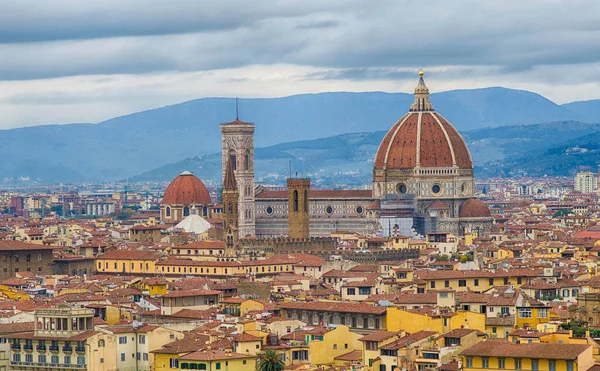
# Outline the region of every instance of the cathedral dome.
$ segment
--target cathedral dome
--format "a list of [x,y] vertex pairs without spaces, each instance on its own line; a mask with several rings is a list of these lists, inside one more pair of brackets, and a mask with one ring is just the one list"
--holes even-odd
[[457,130],[441,115],[434,111],[433,107],[429,100],[429,92],[423,80],[423,73],[415,90],[415,101],[411,106],[410,111],[394,124],[385,136],[380,145],[375,158],[374,170],[385,170],[390,169],[403,170],[421,167],[457,167],[463,169],[472,169],[473,165],[469,151],[465,142]]
[[191,205],[196,204],[207,205],[211,203],[211,199],[208,191],[202,181],[191,173],[192,172],[185,171],[178,176],[170,183],[165,192],[162,202],[163,204],[174,205]]
[[489,209],[485,203],[479,200],[471,198],[461,204],[459,211],[459,218],[473,218],[490,217],[491,215]]

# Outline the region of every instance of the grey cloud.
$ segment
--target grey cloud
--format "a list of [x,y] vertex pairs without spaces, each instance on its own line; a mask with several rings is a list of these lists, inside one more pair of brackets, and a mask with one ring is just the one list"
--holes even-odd
[[22,2],[0,0],[0,22],[5,30],[0,35],[0,80],[36,79],[74,75],[107,74],[133,74],[172,71],[203,71],[260,64],[269,65],[281,63],[319,67],[333,71],[313,77],[323,79],[369,79],[402,78],[401,74],[394,75],[393,68],[449,66],[498,66],[498,74],[510,74],[533,69],[537,66],[600,62],[600,4],[574,0],[548,2],[544,0],[491,2],[487,1],[448,2],[439,0],[419,1],[380,0],[316,1],[268,1],[246,2],[228,0],[214,1],[67,1],[56,2],[40,1],[28,7]]

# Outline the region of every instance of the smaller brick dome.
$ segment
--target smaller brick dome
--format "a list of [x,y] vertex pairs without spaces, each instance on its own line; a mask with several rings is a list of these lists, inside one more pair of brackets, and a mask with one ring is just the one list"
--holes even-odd
[[170,183],[165,192],[162,202],[162,204],[173,205],[189,205],[196,204],[207,205],[211,203],[211,199],[208,191],[202,181],[191,173],[192,172],[185,171],[178,176]]
[[491,217],[490,211],[485,203],[479,200],[471,198],[462,203],[459,209],[459,218],[472,218],[487,217]]

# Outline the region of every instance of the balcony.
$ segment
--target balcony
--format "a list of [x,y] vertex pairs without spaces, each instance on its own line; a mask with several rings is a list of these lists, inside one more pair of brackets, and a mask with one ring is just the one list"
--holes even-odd
[[75,349],[76,352],[79,353],[84,353],[86,352],[85,347],[86,346],[77,346]]
[[63,346],[62,351],[63,349],[63,352],[67,353],[71,353],[73,350],[72,346]]
[[50,351],[53,352],[58,352],[59,350],[59,346],[57,345],[50,345],[49,348]]
[[33,344],[28,344],[27,342],[25,345],[24,343],[23,349],[26,351],[33,351]]
[[83,370],[87,369],[87,365],[83,364],[70,364],[50,363],[28,362],[23,362],[11,361],[10,364],[12,369],[33,369],[31,368],[38,369],[66,369],[79,370]]
[[45,345],[37,345],[36,348],[37,351],[40,352],[46,352],[47,348]]

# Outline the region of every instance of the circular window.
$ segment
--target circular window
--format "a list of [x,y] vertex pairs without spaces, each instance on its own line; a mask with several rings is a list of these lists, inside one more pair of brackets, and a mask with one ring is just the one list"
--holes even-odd
[[407,193],[407,188],[406,184],[401,183],[397,185],[397,192],[401,194],[403,194]]
[[441,191],[441,186],[438,184],[434,184],[432,187],[432,193],[437,194],[439,194]]
[[266,210],[266,213],[269,215],[273,214],[273,208],[270,206],[268,206]]
[[332,214],[333,212],[333,207],[331,206],[327,206],[325,210],[327,214]]
[[356,213],[358,214],[362,214],[364,210],[363,209],[361,206],[357,206],[359,207],[356,207]]

